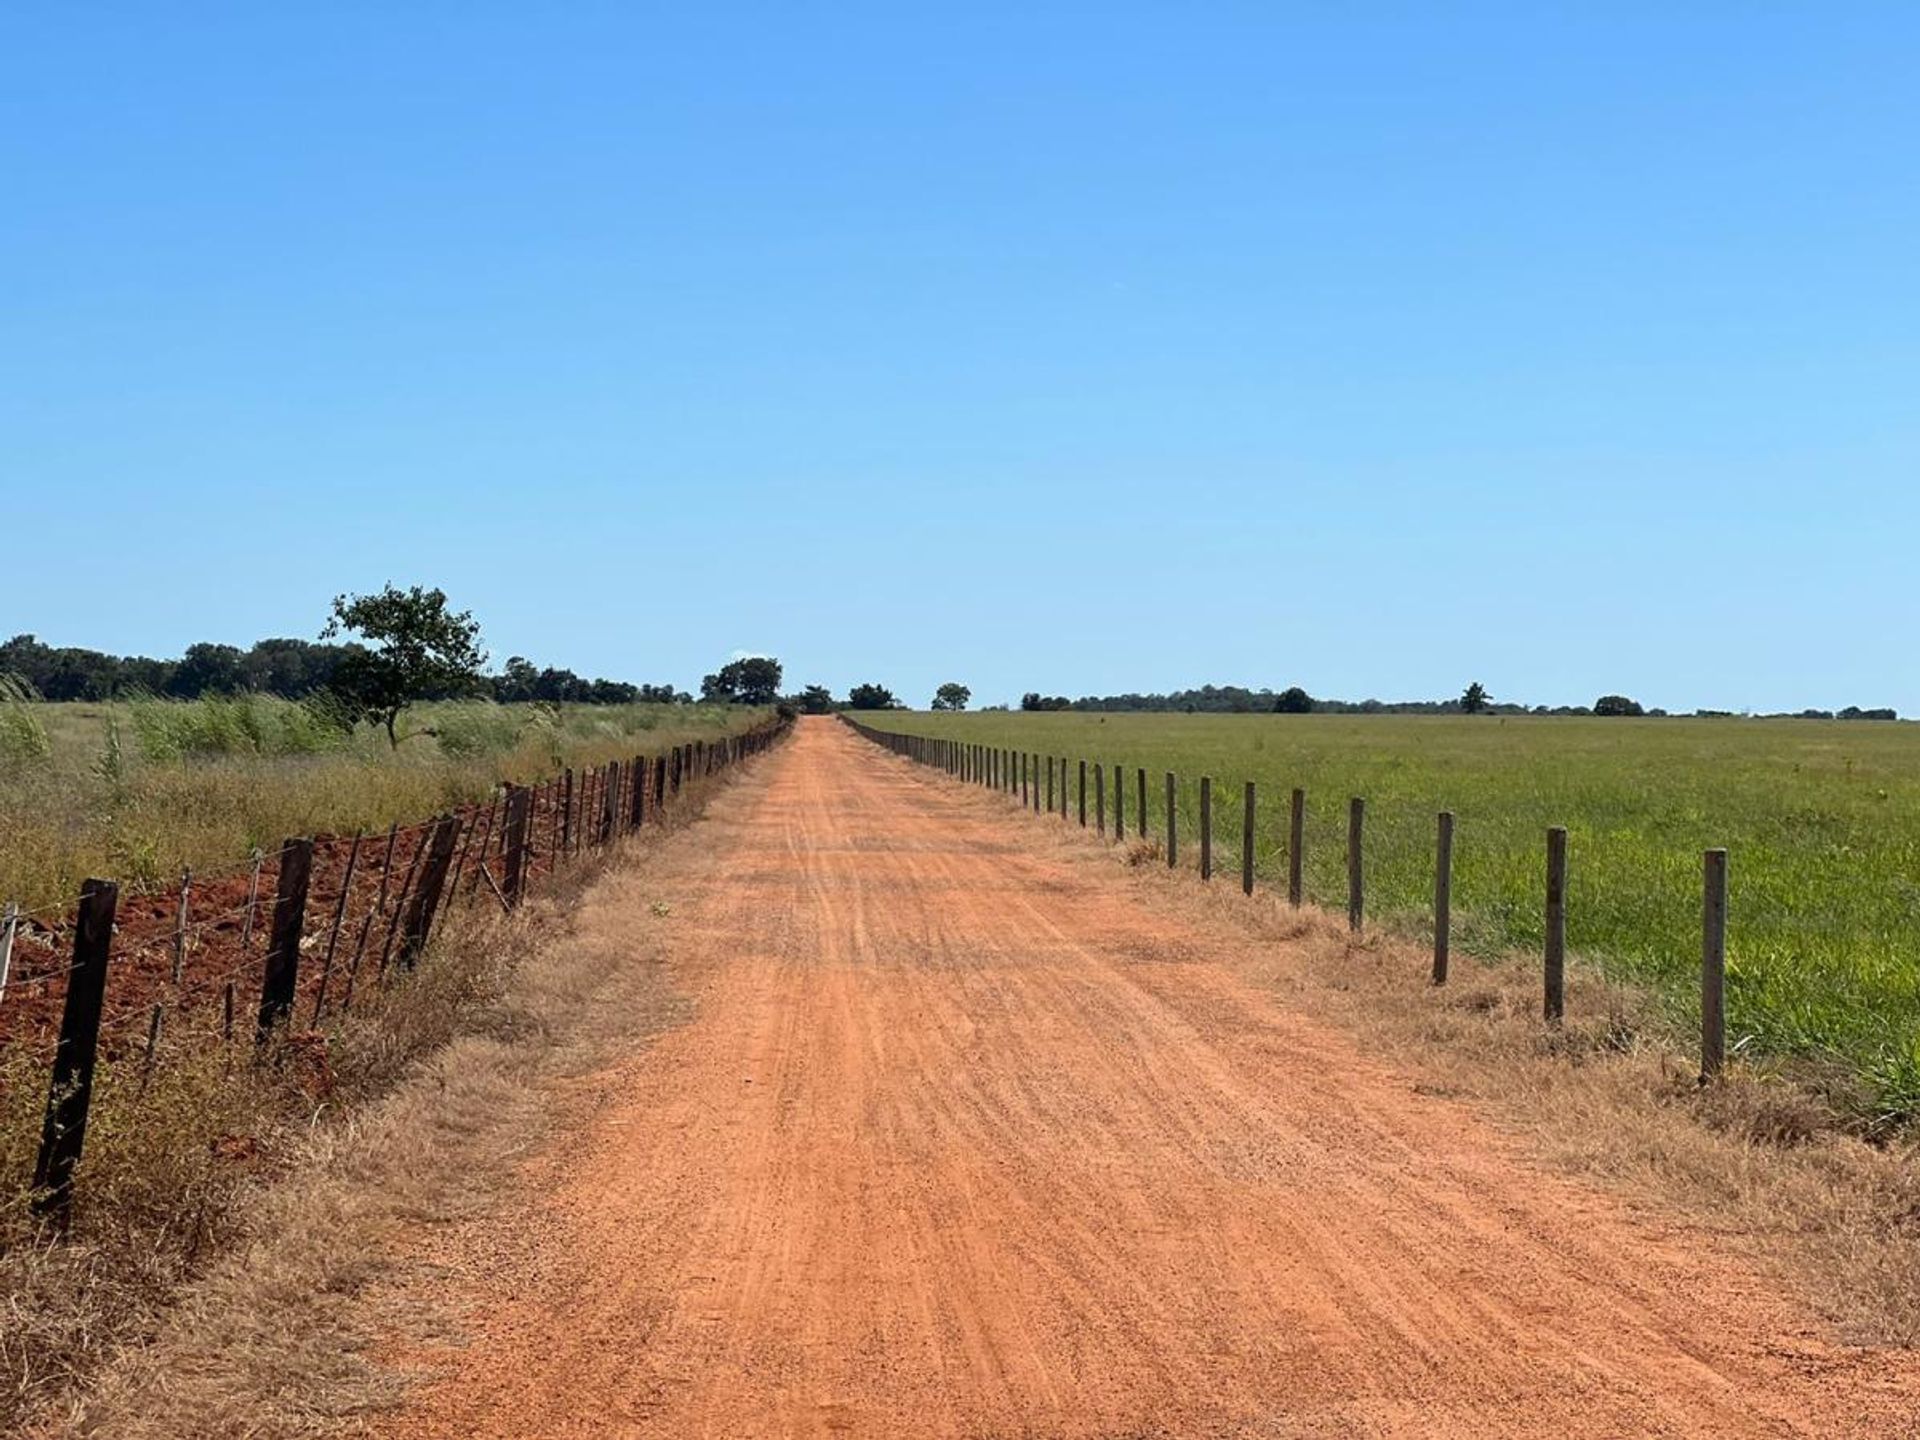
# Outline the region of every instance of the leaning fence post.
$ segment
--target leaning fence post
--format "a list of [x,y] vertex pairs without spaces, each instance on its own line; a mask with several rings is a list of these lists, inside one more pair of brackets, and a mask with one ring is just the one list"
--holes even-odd
[[1708,849],[1704,854],[1701,1077],[1703,1084],[1722,1072],[1725,1060],[1725,976],[1727,905],[1727,849]]
[[300,943],[310,879],[313,850],[312,839],[287,840],[281,847],[269,944],[264,967],[255,1041],[265,1043],[275,1025],[290,1016],[295,999]]
[[1290,907],[1299,908],[1304,901],[1304,828],[1306,797],[1304,788],[1292,789],[1290,811],[1288,896]]
[[[177,906],[171,969],[171,983],[176,986],[181,983],[185,956],[192,873],[190,867],[183,869]],[[0,978],[0,988],[4,987],[4,981]]]
[[524,895],[531,804],[531,793],[525,786],[509,786],[504,823],[506,868],[504,896],[509,909],[517,908]]
[[1547,876],[1545,918],[1546,926],[1544,964],[1544,1017],[1550,1023],[1558,1024],[1564,1016],[1564,983],[1566,914],[1565,899],[1567,867],[1567,830],[1563,827],[1551,827],[1547,833]]
[[1356,933],[1362,931],[1364,920],[1364,879],[1363,858],[1364,798],[1352,796],[1350,803],[1348,839],[1348,869],[1349,891],[1348,917],[1350,930]]
[[1256,785],[1252,779],[1245,782],[1244,795],[1242,858],[1242,888],[1244,894],[1251,896],[1254,888],[1255,870],[1255,847]]
[[1211,780],[1209,776],[1201,776],[1199,784],[1200,873],[1202,880],[1210,880],[1212,871],[1212,825]]
[[75,927],[74,962],[68,976],[60,1033],[53,1063],[41,1142],[34,1175],[32,1208],[64,1231],[70,1219],[74,1171],[83,1153],[118,888],[111,881],[88,879],[83,883]]
[[1174,772],[1166,772],[1165,778],[1166,810],[1166,851],[1168,868],[1173,868],[1176,862],[1177,840],[1177,803],[1176,778]]
[[405,913],[399,957],[402,966],[411,970],[426,946],[462,824],[458,815],[448,815],[437,824],[428,841],[428,857],[417,886],[411,906]]
[[1434,889],[1434,924],[1431,980],[1434,985],[1444,985],[1448,978],[1450,951],[1450,926],[1454,814],[1448,810],[1438,813]]

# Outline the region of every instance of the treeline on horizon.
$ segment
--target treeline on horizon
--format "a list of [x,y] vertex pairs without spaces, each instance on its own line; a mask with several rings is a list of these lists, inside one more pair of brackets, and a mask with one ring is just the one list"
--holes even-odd
[[[1645,708],[1624,696],[1602,696],[1591,706],[1536,706],[1495,702],[1489,697],[1470,707],[1465,696],[1429,701],[1352,701],[1314,697],[1297,685],[1280,690],[1208,685],[1166,693],[1130,693],[1072,698],[1027,692],[1019,708],[1026,711],[1135,712],[1156,713],[1268,713],[1458,715],[1473,713],[1512,716],[1668,716],[1671,712],[1658,708]],[[1897,720],[1895,708],[1849,706],[1836,711],[1813,709],[1749,717],[1862,720]],[[1737,712],[1703,709],[1685,713],[1698,717],[1729,718]]]
[[[178,659],[120,656],[78,647],[51,647],[23,633],[0,645],[0,676],[17,676],[47,701],[103,701],[137,694],[185,700],[255,691],[301,701],[329,690],[342,660],[364,651],[358,644],[317,642],[291,638],[266,638],[246,649],[212,642],[193,645]],[[582,677],[567,669],[541,668],[518,656],[508,658],[499,673],[482,677],[477,690],[470,687],[421,696],[430,700],[482,696],[503,703],[538,701],[594,704],[691,703],[692,695],[671,685],[643,684]]]

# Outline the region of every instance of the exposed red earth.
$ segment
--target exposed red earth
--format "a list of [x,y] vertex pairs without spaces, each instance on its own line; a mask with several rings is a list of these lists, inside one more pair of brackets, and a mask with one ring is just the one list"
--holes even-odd
[[1239,976],[1210,937],[1152,910],[1108,872],[1031,848],[1031,830],[962,786],[876,751],[832,721],[806,722],[707,820],[699,860],[663,871],[657,897],[610,886],[588,901],[582,921],[615,933],[668,924],[671,979],[692,1000],[692,1019],[591,1081],[603,1098],[586,1130],[546,1137],[507,1213],[454,1225],[434,1240],[436,1295],[469,1317],[470,1342],[404,1357],[432,1373],[386,1430],[399,1437],[537,1436],[1896,1436],[1920,1433],[1920,1367],[1910,1353],[1843,1347],[1698,1228],[1535,1169],[1464,1103],[1432,1095]]

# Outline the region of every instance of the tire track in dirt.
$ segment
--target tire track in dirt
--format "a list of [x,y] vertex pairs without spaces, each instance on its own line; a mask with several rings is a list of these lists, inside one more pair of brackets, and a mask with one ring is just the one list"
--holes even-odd
[[390,1427],[395,1436],[806,1435],[1102,1436],[1889,1435],[1920,1433],[1920,1388],[1911,1356],[1839,1348],[1737,1265],[1587,1189],[1528,1170],[1464,1107],[1420,1095],[1341,1037],[1285,1011],[1208,956],[1207,941],[1085,871],[1020,849],[1018,825],[969,792],[875,751],[832,721],[805,722],[710,826],[709,864],[670,893],[675,977],[696,999],[696,1018],[617,1071],[615,1097],[514,1225],[539,1227],[535,1240],[496,1247],[479,1225],[452,1244],[477,1333]]

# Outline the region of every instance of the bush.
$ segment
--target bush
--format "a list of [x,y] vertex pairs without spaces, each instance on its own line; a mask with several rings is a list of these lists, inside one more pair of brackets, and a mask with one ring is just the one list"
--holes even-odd
[[13,772],[46,762],[51,754],[51,745],[45,728],[33,708],[39,697],[29,684],[15,676],[0,675],[0,771]]

